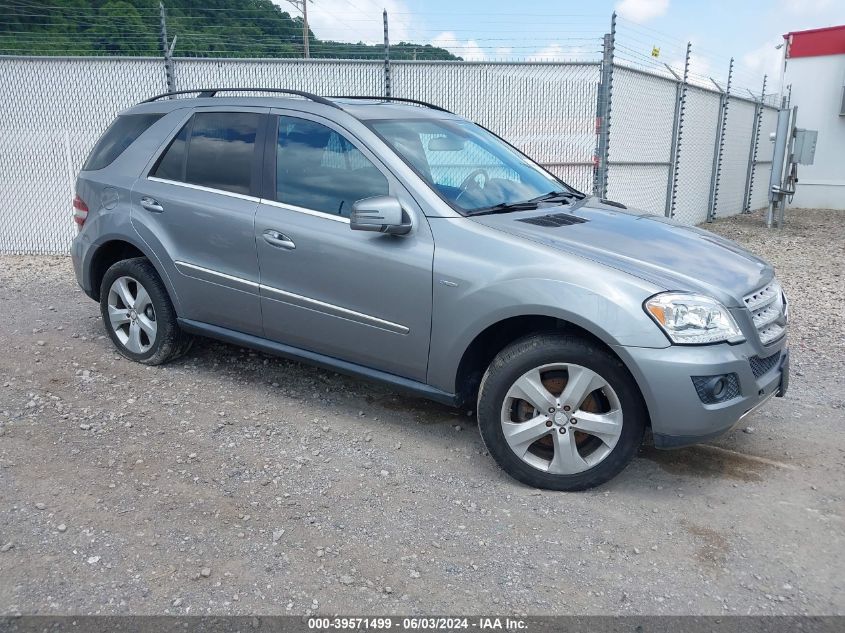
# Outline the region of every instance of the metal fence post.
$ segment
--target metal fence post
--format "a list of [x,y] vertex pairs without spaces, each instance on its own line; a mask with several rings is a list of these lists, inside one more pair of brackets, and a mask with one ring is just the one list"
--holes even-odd
[[384,38],[384,92],[386,97],[391,97],[391,92],[390,60],[389,51],[388,22],[388,15],[386,9],[384,9],[383,14]]
[[[166,26],[166,12],[163,2],[159,2],[160,12],[161,42],[163,52],[165,73],[166,78],[167,92],[173,92],[176,90],[175,85],[175,74],[173,66],[172,47],[169,45]],[[175,46],[175,37],[173,43]]]
[[610,34],[605,34],[603,40],[603,56],[600,71],[600,81],[597,92],[596,127],[597,145],[594,158],[593,194],[600,198],[605,198],[607,194],[608,176],[608,165],[612,95],[613,70],[616,26],[616,13],[612,12]]
[[691,48],[691,43],[687,42],[683,75],[681,79],[667,64],[666,66],[677,79],[672,135],[670,147],[670,155],[665,204],[665,217],[673,217],[675,213],[677,194],[678,169],[683,128],[683,122],[687,90]]
[[731,57],[725,91],[721,91],[717,83],[711,79],[721,92],[716,139],[714,147],[713,164],[711,174],[711,183],[708,209],[707,222],[711,222],[715,219],[718,200],[718,194],[721,172],[726,127],[734,60]]
[[767,76],[764,74],[762,89],[759,102],[756,103],[752,131],[752,136],[746,176],[745,195],[743,205],[743,213],[750,213],[750,209],[753,186],[759,142],[759,137],[762,121],[763,108],[766,88]]

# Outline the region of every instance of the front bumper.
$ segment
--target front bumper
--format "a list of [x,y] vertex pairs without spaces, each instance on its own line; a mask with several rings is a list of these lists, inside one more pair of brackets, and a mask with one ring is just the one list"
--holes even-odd
[[[704,346],[671,346],[664,349],[617,347],[617,352],[632,372],[640,387],[648,408],[656,448],[675,448],[703,442],[716,437],[730,430],[749,413],[773,396],[783,396],[788,388],[789,376],[789,351],[785,337],[762,351],[748,342],[737,345],[724,344]],[[710,404],[703,402],[692,380],[692,376],[714,376],[736,374],[739,385],[738,393],[728,399]],[[757,375],[751,361],[754,357],[774,360],[761,374],[757,363]]]

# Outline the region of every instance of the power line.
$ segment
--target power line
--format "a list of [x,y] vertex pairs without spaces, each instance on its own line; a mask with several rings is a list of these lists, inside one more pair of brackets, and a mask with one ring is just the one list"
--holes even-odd
[[303,36],[304,58],[310,58],[309,43],[309,38],[310,40],[308,21],[307,8],[309,1],[313,2],[313,0],[286,0],[292,5],[299,9],[302,13],[303,17]]

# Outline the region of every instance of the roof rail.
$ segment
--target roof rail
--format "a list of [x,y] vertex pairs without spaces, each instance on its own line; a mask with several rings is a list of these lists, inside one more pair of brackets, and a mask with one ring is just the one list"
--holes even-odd
[[146,103],[154,102],[161,99],[178,95],[191,94],[197,94],[199,98],[209,97],[213,97],[220,92],[264,92],[288,94],[299,96],[317,103],[329,106],[334,108],[341,109],[339,105],[323,97],[303,91],[286,89],[268,88],[247,88],[234,87],[230,88],[202,88],[169,92],[152,97],[141,102]]
[[343,95],[345,96],[332,96],[331,99],[342,99],[365,100],[388,101],[393,101],[418,105],[439,111],[445,112],[450,114],[454,114],[445,108],[422,101],[408,98],[381,96]]

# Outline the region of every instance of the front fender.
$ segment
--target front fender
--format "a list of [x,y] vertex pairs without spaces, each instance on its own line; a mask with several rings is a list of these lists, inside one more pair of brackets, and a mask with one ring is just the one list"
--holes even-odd
[[513,317],[540,316],[556,318],[573,324],[589,332],[610,347],[622,345],[655,348],[669,347],[668,341],[642,310],[642,300],[649,295],[645,289],[640,293],[622,292],[603,279],[592,279],[593,288],[560,280],[540,278],[514,278],[500,281],[461,293],[458,288],[437,284],[435,294],[431,349],[429,364],[429,384],[448,391],[456,391],[458,366],[465,351],[477,336],[495,324]]

